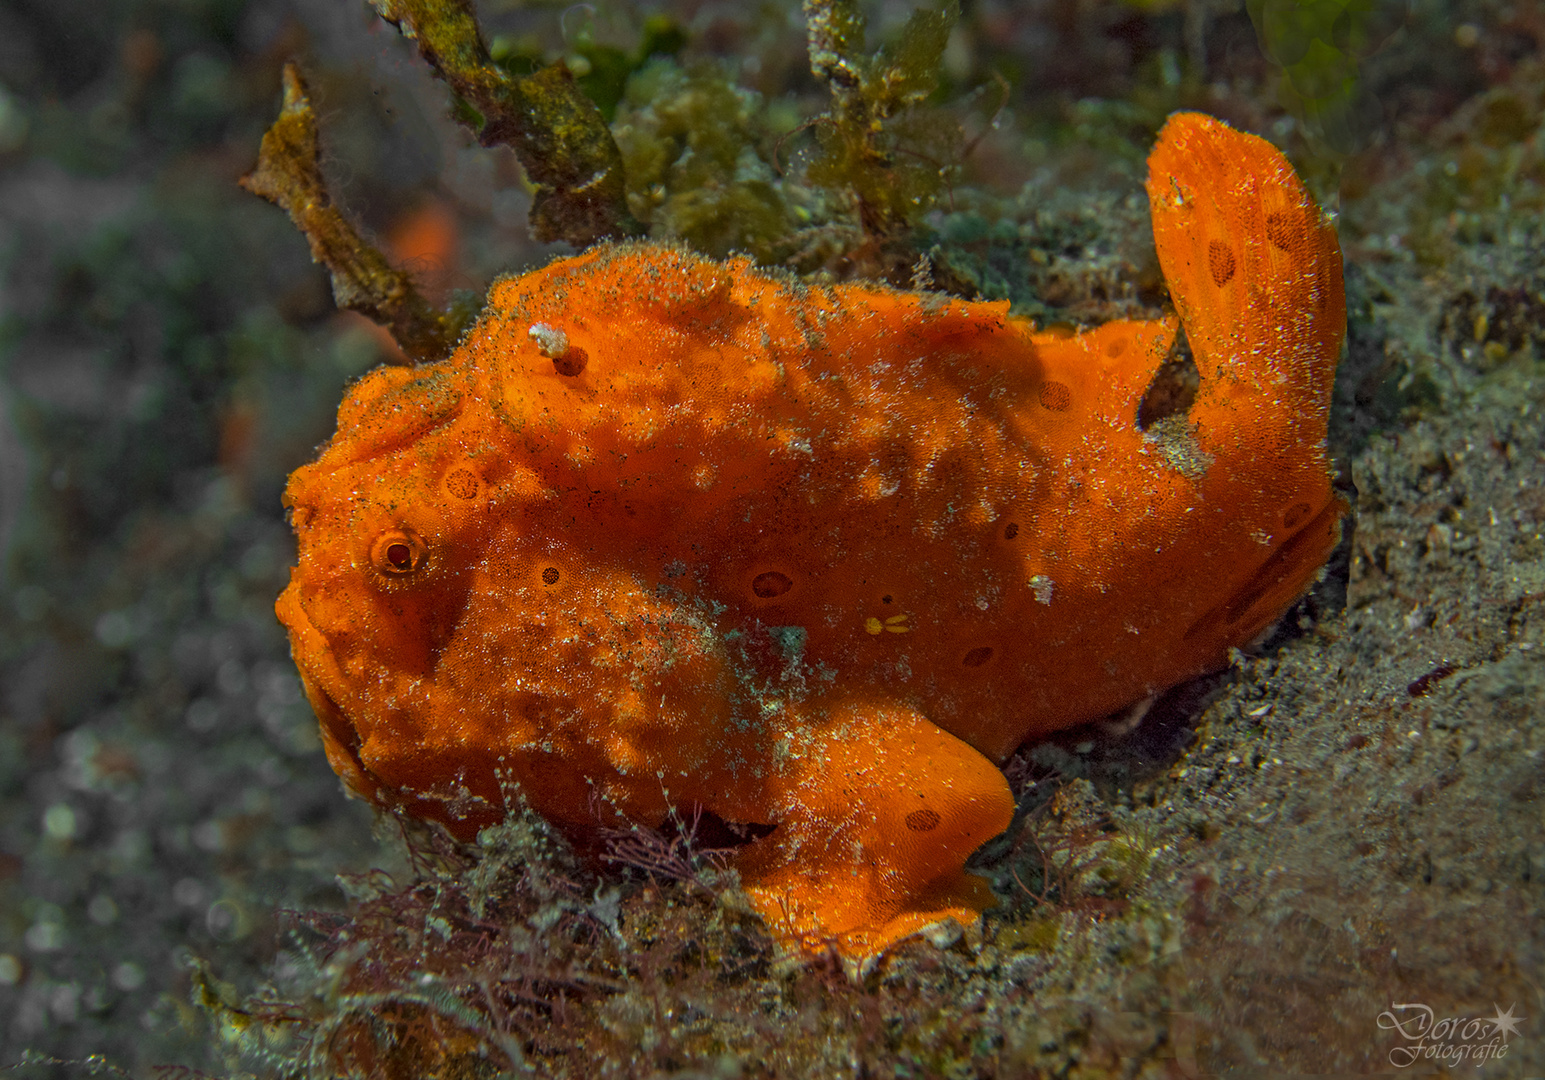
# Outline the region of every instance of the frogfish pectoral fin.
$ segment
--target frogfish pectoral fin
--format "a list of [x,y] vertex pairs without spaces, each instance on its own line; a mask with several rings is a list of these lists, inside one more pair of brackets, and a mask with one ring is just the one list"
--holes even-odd
[[818,730],[802,733],[776,786],[778,829],[742,852],[736,861],[744,887],[774,932],[790,944],[816,951],[831,945],[846,957],[871,958],[898,941],[948,917],[969,925],[996,901],[986,881],[964,870],[966,857],[1009,825],[1014,803],[1002,773],[980,753],[907,707],[875,704],[837,707]]

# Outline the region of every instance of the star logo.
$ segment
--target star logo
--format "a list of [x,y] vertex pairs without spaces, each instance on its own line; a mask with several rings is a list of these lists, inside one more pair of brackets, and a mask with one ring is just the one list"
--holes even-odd
[[1527,1017],[1519,1017],[1512,1015],[1517,1003],[1512,1004],[1505,1014],[1494,1002],[1495,1017],[1488,1021],[1494,1025],[1494,1034],[1500,1034],[1504,1036],[1518,1034],[1519,1024]]

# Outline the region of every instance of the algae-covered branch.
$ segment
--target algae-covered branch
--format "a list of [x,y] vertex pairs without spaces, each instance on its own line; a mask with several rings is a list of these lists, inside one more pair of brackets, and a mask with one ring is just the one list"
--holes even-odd
[[240,181],[245,188],[283,208],[308,240],[314,259],[329,270],[334,300],[339,308],[359,313],[387,328],[406,354],[418,362],[432,362],[448,355],[465,327],[454,314],[437,309],[420,294],[407,274],[391,266],[383,254],[365,241],[333,202],[320,168],[317,123],[303,77],[293,63],[283,69],[283,104],[280,115],[263,138],[257,168]]
[[513,149],[535,190],[530,219],[533,236],[540,241],[565,240],[580,248],[600,239],[640,234],[643,230],[628,211],[622,156],[598,107],[585,95],[561,61],[519,78],[497,66],[488,53],[469,0],[371,0],[379,15],[417,42],[421,56],[477,116],[461,115],[476,126],[483,146],[508,145]]

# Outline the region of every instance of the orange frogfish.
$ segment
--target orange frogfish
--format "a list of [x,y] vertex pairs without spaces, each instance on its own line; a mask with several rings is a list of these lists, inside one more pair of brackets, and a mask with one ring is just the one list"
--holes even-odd
[[964,860],[1009,823],[1014,801],[998,765],[1024,741],[1110,714],[1213,668],[1279,617],[1313,578],[1337,541],[1344,505],[1331,490],[1325,446],[1328,403],[1346,319],[1336,232],[1275,148],[1203,115],[1171,117],[1150,159],[1149,193],[1159,258],[1201,378],[1189,411],[1142,430],[1137,408],[1177,335],[1177,319],[1121,321],[1070,335],[1042,332],[998,304],[858,284],[815,285],[649,243],[604,246],[493,285],[481,321],[449,359],[426,367],[382,367],[352,386],[321,458],[293,473],[285,497],[299,541],[298,565],[277,604],[333,767],[359,797],[443,824],[466,839],[524,802],[577,837],[623,821],[660,825],[675,808],[698,807],[757,836],[733,856],[746,892],[784,942],[864,960],[934,922],[976,919],[995,897]]

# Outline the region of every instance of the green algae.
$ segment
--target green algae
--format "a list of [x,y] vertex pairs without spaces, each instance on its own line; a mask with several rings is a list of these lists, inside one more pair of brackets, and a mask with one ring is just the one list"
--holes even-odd
[[964,139],[958,120],[922,106],[940,88],[942,58],[959,15],[958,0],[914,11],[895,44],[866,54],[866,21],[858,0],[806,0],[805,9],[811,71],[829,85],[833,108],[813,124],[820,151],[808,170],[811,182],[848,192],[865,233],[881,241],[904,235],[935,202],[963,150]]
[[683,239],[697,250],[718,258],[739,251],[767,264],[779,261],[789,252],[789,238],[797,229],[796,211],[768,160],[777,139],[788,133],[791,118],[767,111],[757,95],[736,86],[726,66],[705,61],[684,69],[671,59],[657,58],[631,76],[619,105],[615,131],[627,170],[629,207],[657,239]]

